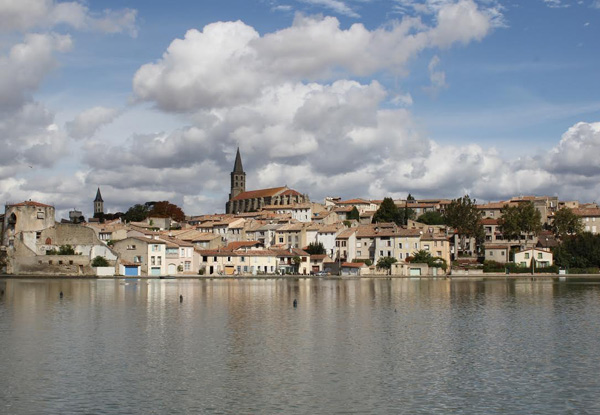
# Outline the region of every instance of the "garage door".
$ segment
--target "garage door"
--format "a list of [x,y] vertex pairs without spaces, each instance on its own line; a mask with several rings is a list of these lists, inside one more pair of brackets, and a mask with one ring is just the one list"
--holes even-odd
[[151,270],[151,275],[154,276],[160,276],[161,272],[161,271],[160,267],[152,267]]
[[138,276],[138,266],[125,266],[125,276]]
[[410,268],[410,276],[420,276],[421,274],[421,269],[419,268]]
[[168,273],[169,275],[173,275],[176,274],[177,270],[177,268],[175,264],[169,264],[168,267]]

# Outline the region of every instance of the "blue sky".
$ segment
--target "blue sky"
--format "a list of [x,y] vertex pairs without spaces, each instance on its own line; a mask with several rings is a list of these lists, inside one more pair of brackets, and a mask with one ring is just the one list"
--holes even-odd
[[556,195],[565,200],[597,201],[600,194],[600,75],[600,1],[407,0],[197,1],[110,1],[0,0],[0,140],[5,150],[0,156],[0,201],[7,203],[30,199],[55,204],[62,214],[74,207],[90,214],[96,187],[100,186],[109,211],[124,210],[135,203],[168,199],[182,206],[188,214],[220,212],[224,209],[235,148],[240,145],[249,189],[287,184],[319,201],[325,196],[380,198],[406,196],[455,198],[467,193],[481,200],[500,200],[518,194]]

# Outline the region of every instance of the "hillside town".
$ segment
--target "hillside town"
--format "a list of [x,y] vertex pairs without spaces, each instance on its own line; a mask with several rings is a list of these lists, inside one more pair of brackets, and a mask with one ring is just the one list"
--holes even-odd
[[410,196],[403,200],[369,200],[358,198],[343,200],[338,197],[326,197],[322,203],[310,201],[309,196],[286,186],[248,191],[239,148],[231,175],[231,191],[225,205],[225,213],[185,216],[179,209],[179,214],[153,214],[152,204],[145,204],[147,216],[128,221],[126,216],[115,217],[104,212],[104,202],[99,187],[93,201],[94,217],[86,220],[79,211],[70,211],[69,218],[56,222],[54,206],[30,200],[5,206],[4,214],[0,216],[1,241],[0,254],[1,273],[10,275],[163,277],[288,275],[397,276],[433,276],[458,275],[487,271],[504,273],[525,271],[557,273],[553,250],[568,236],[585,233],[595,235],[600,232],[600,209],[597,204],[561,200],[556,196],[518,196],[502,201],[478,204],[468,198],[416,200]]

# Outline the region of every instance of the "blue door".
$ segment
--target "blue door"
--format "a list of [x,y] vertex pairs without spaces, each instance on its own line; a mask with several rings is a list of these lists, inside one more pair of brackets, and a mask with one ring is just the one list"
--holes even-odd
[[125,276],[138,276],[138,266],[125,266]]

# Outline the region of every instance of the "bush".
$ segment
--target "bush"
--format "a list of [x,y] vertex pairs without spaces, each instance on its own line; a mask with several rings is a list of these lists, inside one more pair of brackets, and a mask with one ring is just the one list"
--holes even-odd
[[492,272],[496,273],[501,272],[505,272],[506,266],[506,264],[499,263],[495,261],[490,260],[486,260],[483,264],[483,271],[484,273],[488,272]]
[[92,267],[105,267],[109,266],[109,264],[105,257],[100,256],[96,256],[93,260],[92,263]]
[[568,273],[571,274],[598,274],[600,273],[600,269],[595,267],[589,267],[587,268],[572,268],[568,269]]

